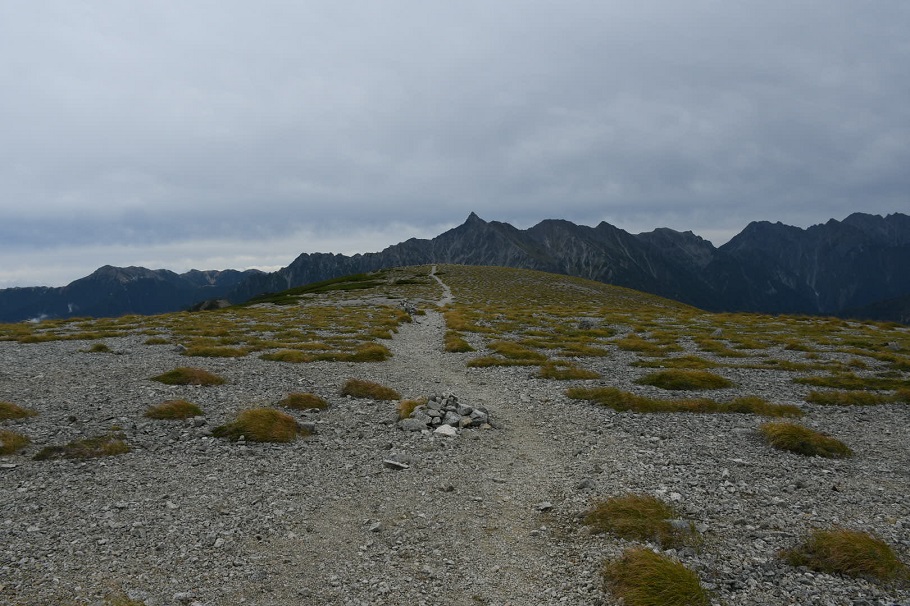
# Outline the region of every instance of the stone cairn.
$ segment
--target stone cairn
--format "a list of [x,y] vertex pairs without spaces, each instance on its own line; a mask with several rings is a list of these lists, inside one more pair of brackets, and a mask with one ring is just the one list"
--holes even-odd
[[408,431],[417,431],[432,430],[438,434],[452,436],[457,435],[457,429],[471,428],[492,429],[488,410],[481,406],[474,407],[460,403],[455,395],[437,395],[428,399],[427,403],[416,407],[408,418],[399,421],[398,426],[402,429]]

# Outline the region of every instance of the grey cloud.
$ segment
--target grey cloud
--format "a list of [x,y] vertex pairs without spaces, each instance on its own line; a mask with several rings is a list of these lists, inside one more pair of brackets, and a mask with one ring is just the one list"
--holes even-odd
[[458,223],[473,209],[486,218],[526,224],[548,217],[649,228],[663,225],[714,233],[739,231],[750,219],[770,219],[805,225],[858,211],[906,211],[910,160],[910,6],[901,2],[640,2],[420,2],[162,2],[140,5],[96,1],[4,4],[0,12],[0,84],[7,93],[0,98],[0,235],[3,249],[103,242],[145,244],[218,236],[234,243],[281,237],[313,225],[384,225],[406,219],[415,225]]

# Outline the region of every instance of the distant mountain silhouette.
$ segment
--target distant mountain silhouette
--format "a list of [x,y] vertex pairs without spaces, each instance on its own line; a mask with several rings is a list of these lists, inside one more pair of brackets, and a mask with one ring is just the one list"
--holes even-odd
[[860,213],[805,229],[768,222],[753,222],[721,248],[691,233],[662,228],[635,235],[603,222],[593,228],[561,220],[546,220],[524,231],[497,221],[486,222],[472,212],[464,223],[431,239],[410,239],[378,252],[349,256],[326,253],[301,254],[290,265],[275,272],[189,272],[179,276],[170,271],[106,267],[61,289],[35,288],[0,290],[0,320],[13,321],[40,316],[65,317],[72,315],[119,315],[125,313],[157,313],[185,308],[204,299],[225,298],[237,303],[267,292],[273,292],[331,278],[390,267],[438,263],[507,266],[578,276],[649,292],[709,310],[844,315],[907,322],[905,300],[910,294],[910,217],[897,213],[885,217]]
[[128,314],[151,314],[182,310],[200,301],[222,297],[244,280],[260,272],[253,270],[198,271],[194,270],[179,275],[166,269],[152,270],[140,267],[119,268],[108,265],[100,268],[88,276],[75,281],[64,287],[33,287],[0,289],[0,321],[11,322],[33,319],[76,317],[80,316],[107,317]]

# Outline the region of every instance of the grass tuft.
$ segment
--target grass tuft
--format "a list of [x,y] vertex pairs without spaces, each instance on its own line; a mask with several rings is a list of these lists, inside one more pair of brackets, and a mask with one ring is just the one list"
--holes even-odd
[[409,417],[417,407],[427,403],[427,398],[417,399],[401,400],[397,406],[397,411],[399,420],[405,419]]
[[625,551],[620,559],[606,564],[603,571],[603,575],[606,587],[627,606],[707,606],[709,602],[708,594],[701,585],[698,576],[692,571],[676,561],[645,548],[633,548]]
[[38,415],[38,413],[34,411],[24,408],[10,402],[0,401],[0,420],[9,420],[26,418]]
[[317,395],[310,393],[292,393],[278,402],[279,405],[286,408],[298,410],[324,410],[328,408],[329,404],[326,400]]
[[341,395],[347,395],[356,398],[379,400],[401,400],[401,395],[393,389],[371,381],[356,379],[349,379],[342,388]]
[[598,387],[596,388],[571,388],[565,393],[569,398],[589,401],[621,412],[658,413],[699,413],[703,414],[718,413],[741,413],[772,417],[802,417],[803,413],[797,406],[771,404],[758,397],[740,397],[728,403],[717,402],[706,398],[675,400],[652,399],[610,387]]
[[635,382],[642,385],[649,385],[668,390],[703,390],[727,388],[733,386],[732,382],[725,378],[710,372],[702,370],[680,369],[669,369],[648,374]]
[[148,408],[145,414],[146,417],[159,420],[181,420],[203,415],[202,409],[197,405],[181,399],[170,400]]
[[242,437],[247,441],[258,442],[290,442],[296,439],[297,435],[303,433],[302,429],[292,416],[272,408],[257,408],[241,411],[233,422],[217,427],[212,431],[214,436],[236,441]]
[[35,455],[34,459],[39,460],[66,459],[86,459],[117,455],[131,452],[129,447],[120,435],[106,435],[73,441],[63,446],[49,446],[44,448]]
[[224,379],[203,369],[191,367],[179,367],[150,379],[169,385],[220,385],[225,383]]
[[445,351],[452,353],[463,353],[475,351],[475,349],[456,331],[450,330],[446,332],[444,339],[444,345]]
[[782,552],[782,557],[793,566],[805,566],[817,571],[889,582],[908,579],[908,568],[900,560],[892,548],[881,540],[865,532],[843,529],[814,530],[806,541],[793,549]]
[[0,430],[0,455],[10,455],[25,447],[30,443],[30,439],[26,436],[9,430]]
[[539,378],[557,380],[583,380],[596,379],[601,378],[599,374],[593,371],[581,368],[569,362],[561,361],[549,361],[541,366],[539,371],[535,376]]
[[592,528],[595,533],[608,532],[626,540],[654,541],[665,547],[677,547],[698,544],[698,537],[691,525],[685,529],[678,528],[670,522],[680,517],[674,508],[654,496],[639,494],[630,494],[595,503],[585,516],[584,523]]
[[842,458],[852,456],[852,450],[841,441],[817,431],[796,424],[783,422],[765,423],[758,429],[768,443],[775,448],[788,451],[807,456],[819,456],[829,458]]
[[111,350],[109,346],[103,343],[95,343],[87,349],[79,350],[86,353],[111,353]]
[[218,357],[222,358],[243,357],[249,353],[249,349],[226,346],[192,345],[185,350],[182,355],[189,357]]

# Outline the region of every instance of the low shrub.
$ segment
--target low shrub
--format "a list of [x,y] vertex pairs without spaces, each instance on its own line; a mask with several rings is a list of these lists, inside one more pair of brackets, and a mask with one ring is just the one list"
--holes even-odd
[[13,431],[0,429],[0,455],[10,455],[25,447],[30,443],[30,439],[26,436]]
[[676,561],[645,548],[633,548],[625,551],[620,559],[604,565],[603,576],[606,588],[622,601],[627,606],[706,606],[710,603],[708,594],[702,586],[696,573]]
[[329,403],[324,399],[317,395],[310,393],[292,393],[278,402],[279,405],[286,408],[298,410],[310,410],[315,409],[320,410],[324,410],[329,407]]
[[203,386],[224,384],[225,380],[217,375],[200,368],[188,367],[179,367],[150,379],[169,385],[199,385]]
[[596,379],[601,378],[599,374],[593,371],[581,368],[569,362],[561,361],[549,361],[543,365],[535,376],[545,379],[562,380],[581,380]]
[[681,516],[669,505],[653,496],[640,494],[628,494],[595,503],[585,516],[584,524],[591,527],[593,532],[598,533],[608,532],[626,540],[653,541],[665,547],[679,547],[685,545],[693,545],[698,543],[698,536],[691,524],[683,529],[670,522]]
[[259,442],[291,442],[300,434],[305,432],[292,416],[272,408],[256,408],[241,411],[234,422],[216,427],[213,431],[214,436],[236,441],[242,436],[246,441]]
[[180,420],[203,415],[202,409],[197,405],[181,399],[170,400],[148,408],[145,414],[146,417],[158,420]]
[[851,449],[841,441],[817,431],[796,424],[783,422],[765,423],[758,429],[767,442],[775,448],[807,456],[819,456],[829,458],[844,458],[852,455]]
[[0,401],[0,421],[5,420],[10,420],[26,418],[37,415],[37,412],[24,408],[10,402]]
[[63,446],[49,446],[44,448],[35,455],[34,459],[39,460],[64,459],[86,459],[117,455],[130,452],[130,448],[120,435],[105,435],[73,441]]
[[782,557],[793,566],[804,566],[820,572],[885,581],[908,580],[908,568],[900,560],[892,548],[881,540],[865,532],[843,529],[832,530],[814,530],[801,545],[781,553]]
[[342,388],[341,395],[347,395],[356,398],[379,400],[401,400],[401,395],[393,389],[371,381],[356,379],[349,379]]
[[705,390],[731,387],[733,383],[725,378],[710,372],[702,370],[678,369],[669,369],[648,374],[635,382],[642,385],[649,385],[668,390]]

